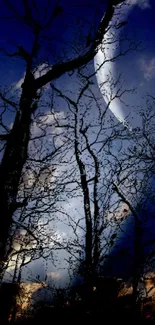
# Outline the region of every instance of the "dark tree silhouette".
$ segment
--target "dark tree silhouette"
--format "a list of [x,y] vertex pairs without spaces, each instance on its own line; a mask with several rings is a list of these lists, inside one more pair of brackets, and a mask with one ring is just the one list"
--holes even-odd
[[[21,95],[18,103],[16,104],[8,99],[2,92],[1,95],[1,100],[5,103],[11,106],[16,107],[17,111],[11,131],[5,136],[1,135],[1,139],[5,138],[6,142],[0,167],[0,205],[3,212],[1,216],[0,239],[0,250],[1,272],[3,267],[3,263],[7,256],[6,244],[10,227],[12,224],[12,216],[18,207],[25,203],[17,202],[17,196],[19,184],[23,167],[26,161],[28,154],[28,147],[30,136],[31,116],[37,109],[39,102],[40,92],[42,87],[66,73],[82,67],[89,63],[94,57],[97,52],[99,46],[104,38],[114,14],[115,6],[124,1],[111,1],[109,0],[103,17],[93,38],[89,47],[82,56],[77,52],[74,58],[54,64],[50,61],[51,68],[43,75],[37,78],[34,77],[34,67],[36,67],[36,61],[40,64],[39,60],[40,46],[41,48],[40,37],[43,32],[46,36],[46,31],[63,11],[62,7],[56,5],[51,14],[50,18],[41,23],[37,15],[33,14],[33,11],[28,1],[23,1],[23,14],[19,13],[12,1],[5,0],[5,3],[11,13],[15,16],[17,21],[24,24],[26,26],[31,30],[33,37],[33,43],[29,52],[22,46],[17,44],[17,50],[11,54],[5,49],[0,49],[4,54],[10,57],[23,59],[25,63],[25,75],[23,83],[21,87]],[[34,7],[37,13],[37,2]]]

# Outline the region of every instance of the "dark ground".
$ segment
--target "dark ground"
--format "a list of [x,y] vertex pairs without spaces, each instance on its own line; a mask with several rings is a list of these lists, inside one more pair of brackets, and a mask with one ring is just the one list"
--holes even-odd
[[32,310],[27,309],[24,318],[20,312],[20,305],[16,306],[16,296],[18,289],[17,285],[11,286],[11,295],[10,292],[10,285],[7,284],[1,288],[0,301],[1,312],[0,313],[0,325],[15,324],[28,325],[43,324],[51,324],[57,322],[61,322],[69,324],[80,322],[104,321],[108,322],[129,323],[135,321],[143,323],[155,323],[155,300],[152,298],[147,298],[142,302],[134,304],[132,294],[119,295],[121,284],[116,281],[116,279],[103,278],[98,280],[95,287],[90,287],[84,283],[72,289],[68,297],[62,295],[65,293],[60,289],[59,293],[53,302],[48,304],[43,301],[35,305]]

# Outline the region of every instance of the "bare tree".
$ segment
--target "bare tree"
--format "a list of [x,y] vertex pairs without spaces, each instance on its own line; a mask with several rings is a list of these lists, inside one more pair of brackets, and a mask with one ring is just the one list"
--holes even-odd
[[[130,263],[132,264],[133,292],[133,300],[134,305],[140,297],[139,286],[140,282],[146,272],[147,273],[154,265],[154,183],[154,105],[154,97],[151,95],[146,95],[144,105],[140,111],[140,116],[141,122],[138,127],[132,130],[132,132],[127,130],[126,134],[121,134],[118,148],[122,148],[119,152],[119,157],[112,147],[109,148],[108,157],[111,170],[113,169],[112,178],[113,188],[120,201],[124,203],[128,208],[128,217],[121,226],[120,231],[120,241],[116,244],[119,246],[121,240],[124,241],[126,252],[128,248],[125,242],[127,240],[132,250],[130,254]],[[115,254],[119,260],[119,250]],[[124,232],[124,240],[121,234]]]
[[[0,243],[0,260],[3,261],[6,253],[6,244],[10,227],[12,224],[12,217],[14,212],[22,203],[17,203],[17,196],[23,168],[28,156],[28,147],[30,136],[31,116],[36,112],[41,94],[42,88],[49,83],[66,73],[84,66],[90,62],[94,57],[98,50],[98,46],[101,44],[108,29],[115,12],[115,6],[124,1],[109,0],[104,14],[89,46],[82,55],[77,48],[75,57],[64,61],[61,55],[57,62],[48,62],[48,70],[43,76],[35,77],[34,72],[37,66],[43,63],[40,56],[40,50],[42,35],[46,36],[48,30],[59,15],[63,13],[63,8],[56,4],[53,10],[48,8],[47,4],[45,4],[45,18],[42,22],[38,16],[38,4],[35,2],[33,10],[28,1],[23,1],[23,14],[21,15],[15,5],[10,1],[6,0],[5,3],[10,12],[17,21],[30,29],[33,36],[33,41],[29,52],[22,46],[17,44],[15,52],[8,52],[7,49],[1,49],[2,53],[12,58],[19,58],[23,60],[25,64],[25,73],[24,80],[21,86],[21,93],[20,97],[17,101],[10,100],[5,92],[1,91],[0,97],[5,106],[7,105],[16,109],[15,118],[11,130],[6,130],[5,134],[1,134],[1,140],[6,140],[0,167],[0,176],[1,180],[0,189],[1,208],[3,212],[3,216],[1,220]],[[47,10],[51,10],[51,16],[47,18]],[[115,27],[117,28],[118,21]],[[23,205],[26,203],[23,200]]]
[[[126,133],[126,128],[109,118],[109,106],[116,97],[121,99],[122,95],[127,90],[121,89],[115,94],[113,91],[113,84],[111,84],[111,94],[109,102],[104,108],[100,106],[101,95],[97,94],[93,86],[92,79],[85,75],[80,70],[79,75],[81,86],[77,96],[71,96],[52,85],[51,87],[57,96],[67,104],[70,114],[66,124],[58,123],[59,128],[68,130],[68,136],[72,145],[69,152],[64,157],[65,177],[61,181],[69,187],[65,191],[65,201],[68,203],[75,198],[80,206],[78,211],[66,211],[65,207],[59,208],[59,212],[66,217],[66,222],[68,226],[72,228],[72,235],[68,243],[70,250],[74,251],[77,259],[81,265],[81,269],[86,281],[94,281],[95,277],[99,274],[105,259],[114,243],[117,236],[117,228],[121,219],[116,222],[115,216],[118,212],[120,208],[119,200],[115,198],[112,181],[114,172],[114,168],[110,168],[109,159],[110,161],[110,149],[118,138],[123,137]],[[68,170],[68,163],[70,167]]]
[[38,113],[32,121],[30,133],[29,150],[29,155],[22,171],[18,189],[18,207],[12,218],[12,226],[8,240],[8,246],[7,257],[4,269],[11,270],[15,267],[13,279],[13,282],[21,277],[19,274],[23,266],[37,259],[50,257],[52,260],[52,252],[58,250],[63,249],[62,240],[54,228],[54,223],[56,220],[57,206],[61,200],[61,196],[65,185],[60,180],[59,171],[60,159],[62,159],[64,147],[66,147],[66,142],[69,150],[69,142],[63,130],[63,133],[57,127],[57,123],[59,122],[66,123],[66,117],[61,113],[57,112],[53,112],[52,107],[48,114]]

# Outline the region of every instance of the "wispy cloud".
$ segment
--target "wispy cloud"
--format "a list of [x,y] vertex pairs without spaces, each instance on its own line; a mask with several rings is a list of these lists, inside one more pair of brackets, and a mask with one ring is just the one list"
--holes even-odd
[[144,77],[145,80],[149,81],[155,78],[155,57],[154,57],[150,59],[142,58],[140,60],[140,69],[143,73]]
[[[51,69],[51,66],[47,65],[49,64],[44,63],[40,65],[33,71],[34,76],[36,79],[45,74]],[[25,76],[25,71],[23,75],[23,76],[16,84],[16,89],[21,89],[21,85],[23,84]],[[46,87],[48,87],[47,85]]]
[[151,0],[130,0],[127,2],[131,5],[136,5],[142,9],[142,10],[146,9],[151,8],[150,1]]
[[56,147],[58,147],[62,145],[66,140],[66,137],[64,131],[63,133],[63,128],[59,127],[58,126],[59,123],[64,125],[67,122],[66,117],[64,112],[62,111],[57,112],[51,111],[52,112],[47,112],[43,115],[39,117],[37,121],[35,120],[32,124],[31,129],[31,133],[32,137],[40,136],[44,134],[44,138],[46,137],[47,142],[51,145],[51,144],[54,139],[54,143]]
[[53,279],[58,280],[60,279],[60,273],[58,272],[49,272],[48,271],[47,276]]

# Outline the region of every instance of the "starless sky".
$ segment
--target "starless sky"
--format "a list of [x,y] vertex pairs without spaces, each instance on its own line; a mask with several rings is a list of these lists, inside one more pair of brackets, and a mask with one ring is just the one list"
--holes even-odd
[[[39,53],[39,59],[45,60],[49,59],[51,64],[56,60],[53,52],[59,55],[64,49],[69,48],[67,52],[69,57],[73,56],[73,50],[68,46],[75,36],[78,36],[79,45],[81,52],[84,48],[83,43],[85,34],[86,36],[89,29],[92,36],[97,28],[102,17],[103,16],[107,1],[96,0],[94,6],[94,1],[86,0],[84,2],[81,0],[71,1],[63,0],[58,3],[63,9],[62,14],[55,19],[50,28],[46,29],[41,36],[41,45]],[[33,38],[31,29],[25,26],[22,19],[23,15],[23,9],[22,0],[16,1],[8,0],[15,8],[19,16],[19,20],[15,19],[15,14],[5,0],[0,0],[0,7],[1,11],[0,18],[0,48],[5,48],[6,51],[12,53],[17,50],[17,46],[22,45],[27,51],[31,51]],[[147,55],[152,56],[155,50],[154,33],[155,26],[154,21],[155,4],[154,1],[148,0],[130,0],[134,4],[132,7],[127,18],[129,21],[127,28],[128,33],[134,33],[137,35],[137,39],[142,41],[143,45],[144,51],[141,55]],[[5,82],[16,81],[23,76],[24,68],[24,63],[20,60],[15,60],[4,58],[1,53],[1,71],[4,71],[1,76],[5,75]],[[37,11],[33,6],[33,2],[29,2],[32,9],[33,15],[40,23],[44,24],[48,20],[55,5],[56,1],[39,0],[37,2]],[[129,78],[133,80],[131,72],[126,64],[122,67],[127,70]],[[47,48],[47,41],[45,35],[50,38],[51,44],[49,48]],[[127,56],[128,65],[130,63]],[[145,61],[144,63],[144,70],[145,68]],[[145,3],[149,5],[144,5]]]
[[[93,36],[98,27],[107,4],[107,0],[103,1],[98,0],[94,2],[92,1],[71,1],[63,0],[58,2],[62,9],[61,15],[56,18],[49,28],[44,31],[40,38],[40,42],[41,46],[39,50],[39,55],[34,64],[34,69],[43,62],[47,61],[51,64],[64,60],[80,54],[86,49],[85,45],[87,40],[85,37],[89,30],[90,36]],[[155,65],[155,59],[154,55],[155,51],[154,33],[155,27],[154,21],[155,5],[154,1],[148,0],[131,0],[130,8],[125,11],[121,18],[127,20],[128,23],[124,30],[131,38],[135,37],[135,43],[141,41],[140,49],[121,58],[114,64],[113,71],[116,77],[121,72],[128,88],[138,87],[139,96],[134,97],[134,104],[140,104],[142,92],[153,91],[154,87]],[[9,53],[13,53],[17,51],[17,46],[23,46],[27,51],[31,51],[33,40],[31,28],[27,27],[23,22],[23,1],[21,0],[15,2],[11,0],[10,1],[0,0],[1,15],[0,16],[0,67],[1,71],[0,84],[5,85],[18,82],[23,77],[25,70],[25,62],[19,58],[8,58],[3,53],[3,49]],[[36,7],[29,1],[33,16],[38,21],[43,25],[47,22],[54,8],[56,1],[43,1],[39,0]],[[75,37],[78,42],[78,48],[75,53],[71,45],[74,44]],[[124,117],[125,117],[132,113],[124,107],[123,110]],[[133,95],[129,102],[132,103]],[[66,82],[69,84],[69,77]],[[65,50],[65,58],[63,56]],[[13,5],[14,11],[11,5]],[[16,17],[17,13],[18,19]]]
[[[93,36],[98,27],[105,10],[107,1],[96,0],[95,3],[91,0],[85,0],[65,1],[63,0],[58,3],[63,8],[61,16],[57,18],[49,29],[42,33],[40,41],[41,46],[39,51],[39,55],[34,64],[34,68],[38,67],[40,64],[48,61],[52,65],[60,61],[68,59],[85,52],[86,44],[87,39],[85,37],[90,30],[90,37]],[[131,10],[124,14],[128,24],[123,30],[132,37],[135,36],[135,41],[141,41],[140,49],[121,58],[114,64],[113,71],[115,78],[121,72],[128,88],[137,87],[137,95],[133,98],[128,97],[126,100],[133,104],[139,104],[142,100],[142,95],[149,91],[154,91],[155,71],[155,41],[154,37],[155,33],[155,0],[131,0],[132,4]],[[0,68],[1,72],[0,79],[0,85],[4,86],[18,83],[23,76],[25,71],[25,64],[20,58],[12,57],[12,58],[5,56],[4,50],[9,53],[13,53],[17,51],[17,46],[23,46],[27,51],[31,51],[33,39],[31,29],[25,26],[22,19],[23,11],[22,0],[14,1],[0,0]],[[51,13],[55,5],[55,1],[40,1],[29,1],[33,16],[42,24],[49,19]],[[72,89],[71,78],[67,74],[55,82],[58,87],[62,89],[64,87]],[[134,110],[130,112],[127,107],[122,107],[125,116],[131,113],[130,122],[134,116],[138,120],[137,114]],[[19,20],[16,17],[14,12],[7,2],[13,5],[18,14]],[[73,49],[75,37],[78,42],[78,51]],[[94,61],[89,66],[91,72],[94,71]],[[8,125],[11,121],[11,117],[8,114]],[[94,86],[98,90],[97,80]],[[33,7],[33,3],[36,3],[37,7]]]

